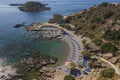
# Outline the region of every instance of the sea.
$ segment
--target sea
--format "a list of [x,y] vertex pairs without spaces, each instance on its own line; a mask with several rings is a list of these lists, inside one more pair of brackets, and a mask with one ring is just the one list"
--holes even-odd
[[45,55],[57,57],[59,62],[63,62],[66,58],[66,56],[68,56],[70,49],[69,44],[64,41],[59,42],[59,40],[58,39],[39,41],[35,40],[33,36],[36,33],[28,32],[26,31],[24,27],[18,28],[14,28],[13,25],[21,23],[26,22],[26,25],[30,25],[31,23],[38,22],[47,22],[49,18],[52,18],[54,13],[55,14],[68,15],[74,13],[88,8],[101,3],[104,2],[111,2],[109,3],[116,2],[120,2],[120,0],[31,0],[34,1],[38,1],[48,5],[46,6],[51,7],[51,11],[33,12],[25,12],[19,11],[18,6],[9,6],[9,4],[22,4],[29,0],[0,0],[0,59],[5,59],[6,61],[6,63],[12,63],[16,62],[20,60],[26,55],[30,53],[35,53],[40,52],[38,53],[42,55],[45,54]]

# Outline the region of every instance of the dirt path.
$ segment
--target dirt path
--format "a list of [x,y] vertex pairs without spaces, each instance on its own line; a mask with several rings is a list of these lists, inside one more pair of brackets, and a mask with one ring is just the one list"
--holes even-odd
[[107,60],[103,58],[99,58],[100,60],[108,64],[114,69],[116,74],[120,75],[120,69],[113,64]]

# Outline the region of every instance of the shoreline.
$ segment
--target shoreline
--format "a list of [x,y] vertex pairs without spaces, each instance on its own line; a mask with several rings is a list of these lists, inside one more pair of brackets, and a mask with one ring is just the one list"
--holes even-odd
[[[66,42],[67,42],[68,46],[69,44],[70,50],[66,59],[67,61],[72,54],[73,48],[73,45],[72,45],[70,41],[68,41],[67,37],[73,39],[74,44],[75,44],[79,45],[80,49],[81,50],[76,50],[76,53],[77,55],[81,53],[83,49],[82,41],[80,40],[83,40],[72,32],[64,28],[63,28],[57,24],[45,23],[37,23],[39,24],[36,23],[31,25],[29,25],[31,26],[26,29],[29,31],[35,31],[33,30],[38,31],[41,29],[41,28],[46,26],[51,27],[57,28],[62,32],[63,31],[69,35],[65,36],[67,35],[63,35],[62,39],[61,37],[60,39]],[[65,64],[66,61],[65,61],[63,62],[61,63],[64,64]],[[76,49],[77,47],[78,46],[74,46]],[[38,25],[37,26],[37,27],[34,26]]]
[[[73,32],[66,29],[62,27],[58,24],[42,23],[43,24],[37,23],[34,24],[27,27],[28,32],[29,31],[39,31],[43,30],[43,31],[45,30],[46,32],[42,35],[46,35],[46,37],[51,36],[49,37],[60,35],[61,33],[61,36],[57,38],[60,39],[65,42],[69,45],[70,51],[68,52],[66,57],[64,61],[59,64],[58,62],[55,64],[53,66],[56,71],[54,74],[54,75],[58,77],[62,75],[64,76],[68,74],[70,74],[70,70],[67,66],[66,68],[66,64],[67,62],[74,63],[75,65],[75,69],[77,69],[77,67],[81,62],[82,64],[83,58],[81,52],[83,51],[82,38],[74,34]],[[51,31],[52,28],[52,31],[55,31],[53,32],[51,32]],[[60,57],[61,59],[63,58],[61,57]],[[56,74],[59,73],[61,74]],[[54,78],[53,80],[55,80]],[[48,33],[50,34],[47,34]]]
[[[67,56],[65,57],[69,58],[71,51],[72,51],[70,47],[71,47],[71,46],[68,41],[61,39],[62,42],[66,43],[69,47],[69,52],[65,54],[67,54]],[[65,60],[58,60],[56,64],[53,65],[56,67],[59,65],[64,65],[66,60],[66,58],[63,59]]]

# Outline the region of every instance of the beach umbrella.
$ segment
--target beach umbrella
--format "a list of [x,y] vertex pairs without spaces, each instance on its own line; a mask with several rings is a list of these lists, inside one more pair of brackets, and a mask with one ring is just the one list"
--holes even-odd
[[75,68],[75,63],[71,62],[66,62],[65,65],[65,67],[71,69]]

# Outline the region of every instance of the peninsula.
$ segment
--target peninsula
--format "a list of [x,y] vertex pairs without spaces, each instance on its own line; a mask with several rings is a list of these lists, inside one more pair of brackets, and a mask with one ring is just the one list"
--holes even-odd
[[46,7],[45,4],[43,4],[39,2],[31,1],[27,1],[27,2],[19,7],[20,11],[33,12],[37,12],[41,11],[50,10],[50,7]]

